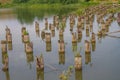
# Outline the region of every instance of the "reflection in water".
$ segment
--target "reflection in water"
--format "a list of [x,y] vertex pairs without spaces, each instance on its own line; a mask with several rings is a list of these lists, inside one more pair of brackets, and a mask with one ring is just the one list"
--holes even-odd
[[39,38],[40,36],[40,32],[38,31],[36,31],[36,34]]
[[50,16],[54,14],[58,14],[60,16],[64,14],[66,14],[73,10],[76,10],[74,9],[67,8],[55,9],[51,10],[53,9],[46,9],[48,10],[44,9],[35,9],[23,8],[25,9],[21,8],[23,9],[19,8],[17,9],[15,9],[15,13],[17,14],[17,19],[23,24],[24,23],[28,23],[29,24],[33,22],[35,17],[36,17],[36,15],[39,20],[44,18],[44,16],[48,15],[46,16]]
[[75,80],[83,80],[82,77],[82,69],[80,70],[75,70]]
[[10,43],[8,43],[8,50],[13,50],[12,42]]
[[91,42],[93,43],[91,43],[92,49],[92,51],[95,51],[96,47],[96,43]]
[[30,63],[34,61],[33,53],[26,53],[27,63]]
[[72,51],[75,52],[77,51],[77,42],[73,43],[72,44]]
[[65,64],[65,53],[63,52],[59,52],[59,64]]
[[47,52],[51,52],[52,48],[51,45],[52,47],[51,42],[46,42],[46,50]]
[[87,64],[91,62],[91,53],[89,52],[85,52],[85,64]]
[[40,70],[37,69],[36,74],[37,75],[36,80],[44,80],[44,71]]

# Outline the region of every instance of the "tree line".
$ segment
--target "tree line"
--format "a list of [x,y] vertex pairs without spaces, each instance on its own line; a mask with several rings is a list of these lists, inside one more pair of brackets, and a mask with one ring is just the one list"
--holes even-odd
[[50,3],[48,4],[57,3],[61,3],[66,4],[77,3],[83,1],[87,2],[91,0],[13,0],[14,3],[28,3],[26,2],[35,3]]

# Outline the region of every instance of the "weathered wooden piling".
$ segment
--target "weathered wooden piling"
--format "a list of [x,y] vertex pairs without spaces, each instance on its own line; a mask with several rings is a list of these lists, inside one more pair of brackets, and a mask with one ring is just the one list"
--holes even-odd
[[9,33],[7,34],[6,35],[6,39],[7,43],[12,43],[12,35],[13,34]]
[[39,56],[36,56],[36,66],[37,70],[44,70],[44,60],[43,55]]
[[82,68],[82,56],[79,54],[78,53],[75,57],[75,61],[74,59],[75,63],[75,69],[77,70],[81,70]]
[[65,45],[64,41],[58,40],[58,52],[61,53],[65,53]]
[[30,41],[29,34],[27,31],[25,32],[24,33],[23,38],[23,42],[26,43]]
[[10,34],[10,30],[7,25],[5,31],[6,29],[6,35],[9,34]]
[[77,38],[76,33],[72,33],[72,43],[77,43]]
[[26,27],[22,27],[21,32],[22,34],[22,38],[23,36],[26,31]]
[[2,40],[1,43],[1,47],[2,53],[7,53],[7,41],[6,40]]
[[51,33],[45,33],[45,39],[47,43],[50,43],[51,41]]
[[25,43],[25,52],[28,53],[32,53],[33,51],[33,43],[31,42],[27,42],[29,43]]
[[82,69],[80,70],[75,70],[75,80],[82,80]]
[[55,28],[53,24],[51,24],[51,31],[55,31]]
[[59,36],[63,36],[63,30],[61,28],[59,31]]

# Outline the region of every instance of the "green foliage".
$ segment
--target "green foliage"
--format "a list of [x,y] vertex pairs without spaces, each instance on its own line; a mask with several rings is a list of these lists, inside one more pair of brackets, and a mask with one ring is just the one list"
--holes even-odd
[[30,1],[28,0],[13,0],[14,3],[24,3]]
[[25,30],[24,35],[27,35],[30,34],[26,31]]

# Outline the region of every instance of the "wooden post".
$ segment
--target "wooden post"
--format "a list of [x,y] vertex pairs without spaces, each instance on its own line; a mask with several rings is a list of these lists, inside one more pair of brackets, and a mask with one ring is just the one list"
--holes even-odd
[[12,43],[12,35],[13,34],[9,33],[7,34],[6,35],[6,39],[8,43]]
[[28,43],[30,41],[29,37],[29,33],[27,33],[23,35],[23,41],[24,43]]
[[36,56],[36,66],[37,70],[44,70],[44,59],[42,55],[40,56]]
[[22,38],[23,36],[26,31],[26,27],[22,27],[21,31],[22,33]]
[[27,42],[29,43],[25,43],[25,52],[28,53],[32,53],[33,51],[33,43],[31,42]]
[[82,56],[79,54],[78,53],[75,57],[75,69],[77,70],[81,70],[82,68]]
[[51,34],[49,33],[45,33],[45,39],[47,43],[51,42]]
[[72,43],[77,43],[77,40],[76,33],[72,33]]

